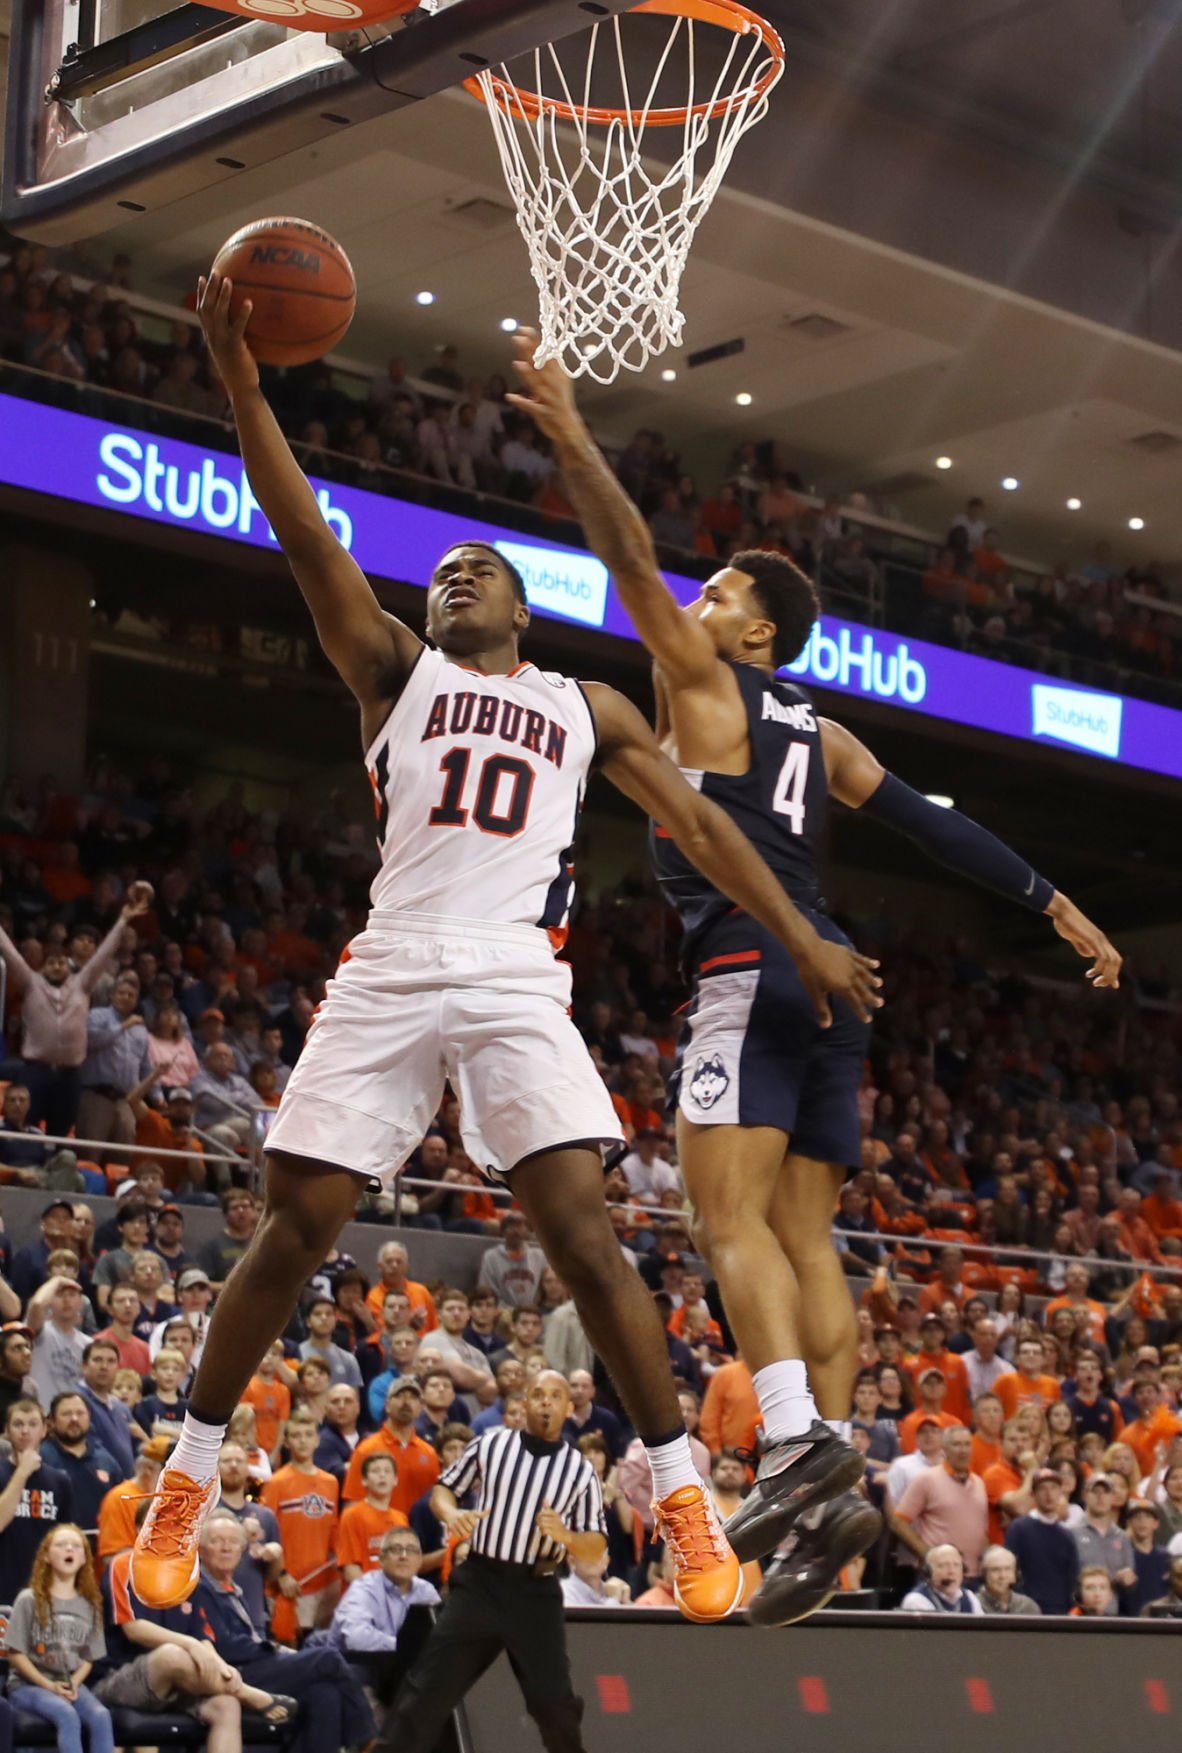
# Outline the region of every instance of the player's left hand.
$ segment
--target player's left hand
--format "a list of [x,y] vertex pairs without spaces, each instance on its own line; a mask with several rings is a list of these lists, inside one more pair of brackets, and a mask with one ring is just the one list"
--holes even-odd
[[819,936],[805,956],[797,956],[797,965],[801,980],[815,1008],[822,1027],[830,1027],[832,1022],[830,995],[845,1000],[862,1022],[871,1022],[874,1013],[884,1002],[877,990],[883,983],[875,972],[879,963],[844,945],[833,943]]
[[566,1530],[559,1514],[546,1503],[538,1513],[535,1524],[539,1532],[557,1544],[565,1546]]
[[531,417],[544,433],[552,439],[560,438],[581,425],[575,399],[573,383],[556,358],[539,367],[533,363],[540,338],[536,331],[522,327],[513,337],[516,356],[512,364],[522,386],[521,393],[509,393],[506,399]]
[[1091,959],[1092,965],[1086,970],[1085,977],[1096,987],[1119,988],[1119,977],[1123,958],[1103,933],[1068,897],[1056,891],[1047,911],[1055,930],[1082,957]]

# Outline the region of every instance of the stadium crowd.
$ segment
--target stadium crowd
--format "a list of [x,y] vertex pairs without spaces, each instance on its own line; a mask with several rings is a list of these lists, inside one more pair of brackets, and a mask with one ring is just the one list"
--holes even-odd
[[[739,442],[705,490],[687,473],[666,434],[640,429],[613,460],[620,480],[646,515],[663,559],[682,570],[756,545],[785,552],[816,578],[834,611],[878,619],[898,630],[1106,686],[1119,682],[1128,691],[1171,700],[1180,675],[1175,643],[1179,622],[1154,563],[1122,565],[1105,542],[1076,564],[1062,559],[1042,578],[1011,568],[982,499],[970,499],[925,569],[902,563],[858,512],[884,510],[856,491],[845,505],[808,496],[785,446],[773,439]],[[398,495],[407,492],[407,473],[443,487],[506,497],[548,520],[573,516],[547,442],[528,419],[506,404],[507,378],[465,376],[455,348],[446,345],[414,375],[405,357],[393,357],[365,390],[322,363],[268,376],[268,393],[306,471],[324,479]],[[226,405],[194,326],[182,320],[147,326],[127,299],[132,263],[121,255],[110,266],[90,258],[85,247],[54,252],[13,239],[0,273],[0,359],[73,384],[135,396],[168,411],[170,425],[191,415],[221,421]],[[20,393],[40,393],[36,382],[13,379]]]
[[[401,1232],[378,1249],[373,1273],[336,1250],[314,1277],[288,1330],[261,1361],[222,1450],[223,1511],[210,1522],[193,1610],[154,1616],[133,1599],[126,1572],[137,1512],[175,1438],[212,1304],[258,1221],[249,1154],[292,1069],[325,978],[363,917],[370,862],[354,823],[252,814],[236,788],[202,811],[163,759],[138,776],[99,759],[80,797],[8,784],[0,794],[0,946],[9,978],[0,1180],[44,1192],[38,1240],[16,1250],[0,1235],[0,1411],[8,1455],[0,1465],[0,1603],[9,1610],[8,1665],[17,1703],[57,1725],[184,1700],[231,1753],[246,1710],[280,1725],[330,1693],[341,1746],[366,1740],[370,1709],[388,1699],[399,1631],[410,1606],[434,1602],[465,1553],[430,1503],[439,1470],[490,1424],[521,1425],[530,1378],[549,1363],[571,1384],[567,1434],[602,1472],[612,1540],[602,1564],[574,1567],[563,1585],[569,1601],[671,1605],[670,1576],[653,1536],[648,1467],[559,1282],[502,1190],[489,1189],[459,1142],[457,1103],[448,1097],[413,1163]],[[860,1363],[851,1414],[884,1538],[843,1580],[907,1610],[1182,1616],[1182,1133],[1178,1014],[1129,990],[1111,1003],[989,970],[966,945],[883,939],[887,999],[861,1089],[862,1161],[842,1191],[832,1230],[858,1310]],[[746,1490],[758,1408],[694,1238],[664,1106],[679,994],[670,919],[640,881],[583,904],[569,937],[580,1025],[629,1139],[604,1188],[621,1245],[658,1300],[696,1458],[725,1511]],[[489,1237],[454,1283],[425,1282],[415,1272],[415,1235],[429,1229]],[[188,1246],[185,1219],[201,1204],[221,1207],[221,1232]],[[46,1607],[69,1620],[47,1655],[36,1628]],[[119,1202],[97,1226],[87,1196],[114,1190]],[[364,1195],[360,1216],[388,1223],[389,1198]]]

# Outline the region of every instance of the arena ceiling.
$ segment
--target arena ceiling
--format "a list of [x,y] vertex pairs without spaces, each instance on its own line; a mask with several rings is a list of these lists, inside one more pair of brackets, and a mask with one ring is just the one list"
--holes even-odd
[[[640,424],[663,429],[707,480],[736,438],[775,435],[819,489],[873,489],[911,523],[940,528],[970,490],[985,493],[1011,552],[1077,551],[1101,534],[1145,558],[1182,556],[1182,500],[1176,489],[1182,418],[1182,298],[1172,298],[1180,137],[1178,0],[963,0],[952,10],[941,0],[767,0],[787,42],[790,64],[770,117],[748,140],[692,255],[684,296],[690,350],[742,338],[743,353],[692,369],[678,356],[584,396],[594,423],[619,440]],[[134,252],[140,290],[176,299],[230,229],[268,208],[298,212],[338,232],[358,268],[362,306],[346,352],[373,361],[398,350],[419,368],[438,344],[454,342],[466,369],[483,373],[504,364],[501,318],[529,319],[535,304],[524,252],[479,107],[461,92],[401,110],[136,221],[109,240]],[[1002,476],[1017,477],[1019,492],[1001,492]]]

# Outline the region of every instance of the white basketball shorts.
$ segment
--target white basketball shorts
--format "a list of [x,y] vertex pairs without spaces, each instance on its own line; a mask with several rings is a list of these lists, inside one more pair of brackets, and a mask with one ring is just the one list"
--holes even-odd
[[418,1145],[438,1110],[446,1079],[459,1099],[463,1145],[478,1167],[502,1176],[531,1153],[585,1140],[613,1149],[623,1138],[612,1102],[569,1015],[571,970],[556,958],[543,929],[413,913],[374,912],[329,982],[271,1128],[265,1148],[316,1159],[389,1184]]

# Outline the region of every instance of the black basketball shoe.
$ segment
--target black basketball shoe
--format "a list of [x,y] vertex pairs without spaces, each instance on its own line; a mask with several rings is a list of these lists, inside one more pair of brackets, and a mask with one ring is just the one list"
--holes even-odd
[[879,1512],[860,1494],[850,1491],[822,1506],[820,1510],[797,1521],[781,1544],[759,1590],[746,1609],[751,1623],[765,1627],[785,1626],[803,1620],[825,1606],[835,1592],[842,1568],[869,1548],[878,1537],[883,1525]]
[[755,1484],[738,1510],[728,1519],[724,1530],[735,1554],[744,1562],[764,1557],[778,1546],[801,1514],[851,1489],[862,1478],[865,1468],[864,1457],[825,1424],[816,1420],[802,1436],[762,1445]]

